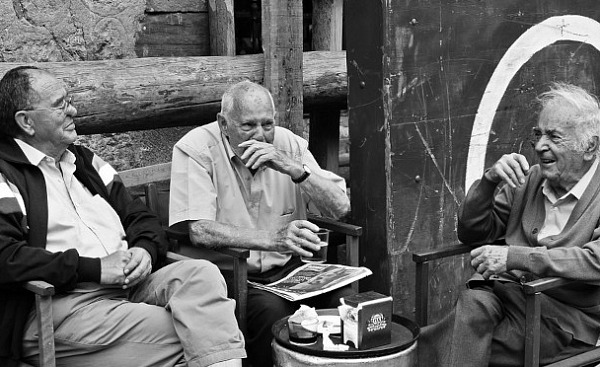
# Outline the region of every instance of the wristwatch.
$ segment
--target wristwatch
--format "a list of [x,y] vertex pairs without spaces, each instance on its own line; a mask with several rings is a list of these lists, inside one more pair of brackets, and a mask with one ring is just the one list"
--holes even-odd
[[303,166],[302,166],[304,171],[302,175],[296,179],[291,178],[293,182],[298,184],[304,181],[310,176],[311,172],[311,171],[307,165],[303,164]]

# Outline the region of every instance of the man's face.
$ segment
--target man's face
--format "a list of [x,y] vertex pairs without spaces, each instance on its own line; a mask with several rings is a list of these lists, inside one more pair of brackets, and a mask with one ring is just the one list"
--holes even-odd
[[32,104],[25,112],[33,127],[34,133],[28,140],[31,145],[50,156],[56,157],[57,154],[61,154],[68,146],[76,140],[77,136],[73,119],[77,113],[76,108],[70,104],[70,99],[64,84],[53,76],[45,72],[37,71],[33,71],[31,83],[34,97],[36,92],[38,99],[34,98]]
[[275,130],[275,115],[270,98],[266,94],[255,91],[250,91],[245,95],[239,115],[239,116],[230,113],[222,116],[221,126],[222,130],[227,137],[232,148],[238,156],[242,156],[244,149],[237,147],[241,143],[252,139],[261,142],[273,143]]
[[571,189],[588,170],[593,162],[594,155],[577,150],[579,143],[575,128],[569,121],[573,121],[574,112],[568,108],[562,107],[555,103],[551,103],[541,111],[537,127],[533,129],[536,140],[534,147],[539,159],[543,177],[547,179],[551,187],[560,195]]

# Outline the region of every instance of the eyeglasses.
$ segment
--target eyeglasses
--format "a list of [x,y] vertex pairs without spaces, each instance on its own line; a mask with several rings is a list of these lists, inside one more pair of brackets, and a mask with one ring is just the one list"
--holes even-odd
[[22,109],[25,111],[46,110],[57,110],[62,113],[65,114],[67,113],[68,107],[72,105],[73,103],[73,97],[70,95],[65,98],[64,98],[62,103],[60,106],[56,107],[48,107],[30,108]]

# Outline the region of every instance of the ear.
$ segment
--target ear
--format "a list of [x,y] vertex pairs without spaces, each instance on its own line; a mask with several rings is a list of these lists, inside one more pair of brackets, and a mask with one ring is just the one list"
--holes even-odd
[[276,110],[273,115],[273,118],[275,122],[275,125],[278,125],[278,113]]
[[588,141],[588,146],[584,153],[584,156],[591,160],[592,158],[597,156],[600,144],[599,145],[600,139],[598,136],[594,136]]
[[21,129],[27,136],[33,136],[35,133],[35,128],[34,121],[30,118],[28,116],[26,112],[21,110],[22,111],[17,111],[15,114],[15,120],[17,124]]
[[217,120],[222,133],[227,136],[228,123],[227,120],[222,113],[219,112],[217,115]]

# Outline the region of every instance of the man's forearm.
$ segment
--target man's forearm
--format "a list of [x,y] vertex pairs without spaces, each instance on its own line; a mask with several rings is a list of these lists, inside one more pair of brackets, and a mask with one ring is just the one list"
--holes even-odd
[[267,231],[247,228],[239,227],[210,220],[198,220],[189,223],[189,228],[190,238],[193,244],[207,247],[208,248],[228,248],[232,247],[239,248],[243,248],[253,250],[268,250],[270,237]]
[[318,173],[312,173],[307,179],[300,184],[301,189],[306,193],[322,214],[333,219],[338,219],[348,213],[350,209],[350,202],[348,197],[344,191],[333,182],[318,175]]

